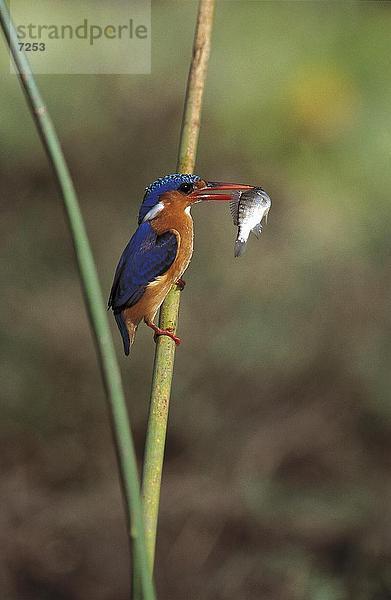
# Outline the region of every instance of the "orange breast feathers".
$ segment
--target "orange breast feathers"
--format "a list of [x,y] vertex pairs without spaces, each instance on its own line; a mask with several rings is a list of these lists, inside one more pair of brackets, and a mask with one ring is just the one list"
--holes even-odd
[[151,221],[151,225],[158,235],[168,232],[172,233],[176,236],[178,247],[176,256],[172,264],[164,274],[156,278],[152,283],[148,284],[143,295],[139,301],[131,307],[124,309],[123,314],[130,336],[131,341],[134,337],[137,326],[142,319],[149,321],[153,321],[158,310],[172,286],[183,274],[190,262],[193,252],[193,221],[190,215],[190,211],[176,208],[170,205],[166,205],[165,209],[156,218]]

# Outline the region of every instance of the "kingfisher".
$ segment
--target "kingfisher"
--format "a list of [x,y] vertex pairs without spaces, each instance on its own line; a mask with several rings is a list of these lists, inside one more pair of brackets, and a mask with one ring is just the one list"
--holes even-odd
[[125,355],[129,355],[139,323],[143,320],[147,326],[153,329],[155,336],[165,335],[171,338],[177,344],[181,342],[172,329],[161,329],[153,322],[158,310],[171,288],[176,283],[183,289],[184,283],[182,277],[190,262],[193,252],[193,222],[190,212],[191,206],[197,202],[214,200],[231,201],[236,192],[251,189],[252,186],[233,183],[209,182],[194,174],[173,173],[160,178],[147,187],[139,210],[138,227],[125,248],[119,260],[115,273],[108,304],[112,310],[123,341]]

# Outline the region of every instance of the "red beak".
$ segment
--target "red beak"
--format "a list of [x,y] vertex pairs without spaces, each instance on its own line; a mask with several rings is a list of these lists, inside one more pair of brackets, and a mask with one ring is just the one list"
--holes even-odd
[[214,182],[208,182],[205,187],[194,190],[189,196],[190,198],[194,199],[194,202],[203,201],[232,201],[235,192],[252,189],[253,186],[243,184]]

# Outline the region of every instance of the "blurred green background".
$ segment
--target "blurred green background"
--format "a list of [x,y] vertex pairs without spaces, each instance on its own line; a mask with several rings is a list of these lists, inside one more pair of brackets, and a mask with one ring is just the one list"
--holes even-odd
[[[233,259],[234,230],[227,206],[195,206],[195,250],[182,300],[179,332],[185,343],[177,351],[155,575],[160,599],[248,600],[385,600],[391,598],[391,405],[389,401],[391,351],[389,198],[391,185],[391,4],[386,2],[269,2],[224,0],[218,3],[196,172],[207,179],[241,181],[264,186],[274,201],[261,241],[251,238],[244,258]],[[2,255],[0,478],[0,595],[3,600],[118,600],[128,598],[127,546],[115,461],[101,384],[61,203],[17,80],[9,74],[5,43],[0,44],[0,151]],[[152,75],[137,76],[40,76],[39,82],[59,132],[75,180],[106,296],[117,259],[135,227],[137,211],[146,184],[175,168],[180,122],[197,6],[195,2],[154,1],[152,7]],[[123,358],[120,336],[112,323],[140,457],[143,445],[154,348],[151,332],[141,326],[130,360]]]

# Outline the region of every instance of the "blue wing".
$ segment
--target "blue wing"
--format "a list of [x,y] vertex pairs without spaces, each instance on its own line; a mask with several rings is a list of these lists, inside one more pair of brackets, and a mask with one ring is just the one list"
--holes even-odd
[[148,221],[140,225],[126,247],[119,261],[115,274],[109,300],[109,305],[115,313],[119,313],[123,308],[132,306],[139,301],[143,294],[147,285],[168,270],[175,258],[178,246],[175,234],[168,232],[158,236]]
[[168,232],[158,236],[148,221],[140,225],[126,247],[120,259],[116,270],[108,304],[113,309],[115,318],[123,340],[125,354],[128,355],[130,350],[130,340],[127,328],[121,312],[124,308],[132,306],[138,302],[142,296],[147,285],[168,270],[175,258],[178,246],[175,234]]

